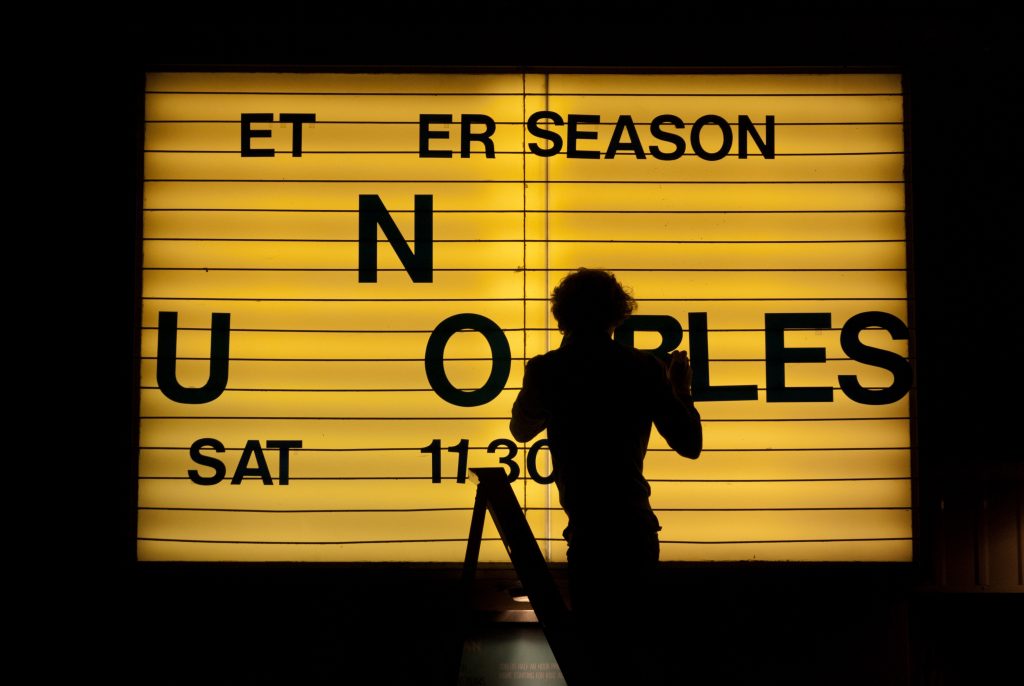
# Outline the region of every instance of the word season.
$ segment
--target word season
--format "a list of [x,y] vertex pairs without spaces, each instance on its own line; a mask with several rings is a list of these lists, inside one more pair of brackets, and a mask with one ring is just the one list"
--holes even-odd
[[[660,143],[644,146],[637,125],[630,114],[619,115],[602,151],[593,148],[590,142],[599,140],[599,129],[604,123],[598,114],[568,114],[566,118],[554,111],[540,111],[532,114],[526,122],[527,131],[535,138],[545,141],[545,146],[531,141],[526,145],[532,154],[542,157],[551,157],[560,154],[565,147],[565,157],[583,159],[612,159],[619,155],[631,155],[638,159],[645,159],[649,155],[658,160],[668,161],[678,159],[686,153],[686,139],[679,133],[687,127],[682,118],[673,114],[659,114],[646,124],[651,137]],[[739,159],[747,159],[751,141],[763,159],[775,159],[775,115],[765,115],[763,138],[749,115],[739,115],[735,127],[722,116],[707,114],[696,119],[689,128],[689,145],[694,155],[706,161],[718,161],[730,155],[735,142]],[[471,147],[473,143],[481,145],[486,158],[495,158],[495,144],[491,137],[498,127],[494,119],[484,114],[461,114],[459,122],[460,157],[467,158],[473,154]],[[431,146],[435,139],[440,147],[451,136],[450,127],[455,123],[451,114],[421,114],[419,122],[419,157],[424,158],[452,158],[454,151]]]

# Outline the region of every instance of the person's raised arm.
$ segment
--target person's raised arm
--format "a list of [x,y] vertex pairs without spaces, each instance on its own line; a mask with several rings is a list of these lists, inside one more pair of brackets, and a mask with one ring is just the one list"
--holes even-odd
[[703,448],[701,420],[699,413],[695,408],[691,390],[692,380],[692,372],[686,351],[676,351],[670,354],[670,364],[667,370],[668,383],[660,382],[659,397],[655,399],[654,423],[660,433],[672,449],[681,455],[693,459],[698,458]]
[[534,358],[529,361],[526,366],[522,386],[512,409],[512,416],[510,422],[510,430],[513,436],[517,441],[524,442],[531,440],[547,426],[547,417],[543,401],[543,393],[539,362]]

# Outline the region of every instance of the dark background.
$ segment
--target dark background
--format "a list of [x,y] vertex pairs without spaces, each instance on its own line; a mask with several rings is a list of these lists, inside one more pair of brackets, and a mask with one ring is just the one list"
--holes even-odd
[[[129,679],[134,683],[434,683],[442,672],[457,602],[457,570],[446,566],[137,564],[134,560],[138,266],[144,72],[156,68],[469,68],[887,69],[904,73],[907,104],[911,284],[916,373],[915,556],[914,564],[737,564],[665,565],[662,587],[676,674],[723,683],[836,684],[995,684],[1000,668],[1019,673],[1022,459],[1015,428],[1019,377],[1018,255],[1011,242],[1019,231],[1021,63],[1009,19],[974,8],[943,16],[867,2],[820,16],[810,3],[785,3],[753,13],[735,5],[719,10],[625,4],[608,13],[591,6],[520,5],[430,6],[382,2],[356,13],[347,5],[255,3],[213,8],[197,3],[165,4],[106,17],[100,11],[58,18],[25,53],[29,79],[11,83],[45,115],[32,119],[13,107],[17,148],[29,141],[23,177],[45,219],[18,228],[39,242],[32,248],[53,266],[62,297],[44,296],[18,314],[35,335],[24,337],[28,384],[43,391],[39,406],[58,419],[34,438],[46,450],[62,490],[60,516],[32,544],[29,557],[43,561],[47,582],[31,613],[33,634],[64,647],[40,669]],[[500,591],[512,578],[500,569],[485,572],[483,586]],[[48,495],[26,487],[26,511],[37,514]],[[33,359],[53,360],[41,374],[30,367]],[[40,183],[56,170],[63,183]]]

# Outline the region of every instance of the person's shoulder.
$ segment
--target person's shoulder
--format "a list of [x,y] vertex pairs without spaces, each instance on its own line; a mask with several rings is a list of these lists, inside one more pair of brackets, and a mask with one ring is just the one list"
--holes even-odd
[[557,359],[559,349],[554,349],[531,357],[527,360],[527,364],[532,364],[540,366],[550,363],[552,359]]
[[637,375],[649,381],[660,381],[666,378],[667,372],[667,367],[664,362],[651,352],[637,349],[632,347],[620,346],[626,351],[623,353],[624,358],[628,359],[628,363],[635,371]]
[[553,355],[559,351],[556,349],[529,358],[526,363],[526,370],[530,372],[538,373],[549,368],[554,363],[557,361],[557,355]]
[[649,351],[641,350],[631,346],[627,346],[616,342],[615,347],[620,355],[628,359],[638,366],[655,369],[661,368],[665,365],[659,358]]

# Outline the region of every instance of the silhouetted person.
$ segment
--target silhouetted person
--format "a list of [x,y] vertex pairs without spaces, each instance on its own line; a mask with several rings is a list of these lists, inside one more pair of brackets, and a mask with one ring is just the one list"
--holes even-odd
[[510,429],[517,441],[528,441],[546,428],[561,505],[569,517],[567,527],[569,586],[574,619],[584,642],[586,683],[644,684],[655,680],[649,609],[655,600],[650,594],[659,557],[658,520],[648,501],[651,491],[642,470],[653,423],[671,447],[684,457],[697,458],[703,445],[700,417],[694,406],[690,390],[692,376],[686,351],[673,352],[669,368],[651,355],[612,341],[611,333],[637,306],[611,273],[583,268],[567,276],[552,293],[552,313],[564,335],[560,348],[531,359],[526,366],[522,388],[513,407]]

